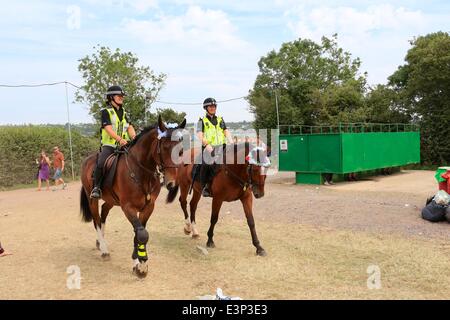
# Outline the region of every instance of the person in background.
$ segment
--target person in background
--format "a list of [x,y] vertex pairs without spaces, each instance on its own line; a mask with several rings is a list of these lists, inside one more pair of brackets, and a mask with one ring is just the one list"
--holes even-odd
[[324,176],[324,185],[332,185],[335,183],[332,180],[333,174],[331,173],[325,173]]
[[349,182],[350,181],[357,181],[356,174],[357,173],[351,172],[353,173],[349,173],[347,178]]
[[256,147],[260,147],[267,151],[267,145],[263,142],[263,138],[262,140],[259,135],[256,138],[255,145],[256,143]]
[[65,165],[64,154],[60,151],[58,146],[53,147],[53,165],[55,172],[53,179],[55,181],[55,185],[52,191],[56,191],[57,186],[62,183],[62,189],[66,189],[67,185],[62,178],[62,172],[64,171]]
[[49,181],[50,171],[50,160],[47,156],[44,150],[42,150],[41,153],[39,160],[35,160],[37,161],[39,165],[38,180],[38,190],[36,191],[41,191],[42,180],[43,181],[45,181],[47,186],[46,190],[49,191],[50,189]]

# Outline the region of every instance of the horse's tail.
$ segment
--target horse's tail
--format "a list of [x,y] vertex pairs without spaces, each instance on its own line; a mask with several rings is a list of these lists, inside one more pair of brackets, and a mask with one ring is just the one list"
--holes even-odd
[[179,189],[179,185],[176,185],[176,186],[170,189],[167,196],[166,201],[166,203],[172,203],[176,197]]
[[85,222],[91,222],[93,219],[89,204],[89,200],[85,191],[83,187],[81,187],[80,196],[80,212],[82,216],[82,220]]

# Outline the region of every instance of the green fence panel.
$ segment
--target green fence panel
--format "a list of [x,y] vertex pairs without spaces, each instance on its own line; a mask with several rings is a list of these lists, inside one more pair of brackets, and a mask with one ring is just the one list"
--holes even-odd
[[280,136],[280,140],[286,140],[287,144],[287,150],[283,151],[280,147],[279,157],[280,169],[284,171],[303,171],[307,172],[310,171],[309,163],[310,165],[308,150],[309,141],[309,137],[304,135],[284,135]]
[[[400,166],[420,162],[420,132],[416,131],[404,132],[363,132],[353,133],[349,132],[316,134],[286,134],[280,135],[280,170],[310,173],[323,173],[327,172],[339,174],[372,170],[383,168]],[[282,150],[281,145],[287,146],[287,150]]]
[[340,134],[320,134],[316,135],[309,135],[309,147],[308,151],[310,164],[309,163],[310,172],[338,172],[341,168],[341,139]]

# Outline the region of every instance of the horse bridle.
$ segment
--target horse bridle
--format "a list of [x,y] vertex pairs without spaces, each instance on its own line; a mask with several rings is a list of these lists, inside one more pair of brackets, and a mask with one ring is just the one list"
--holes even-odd
[[145,171],[156,176],[160,176],[161,172],[164,176],[164,172],[166,168],[177,168],[180,166],[174,165],[165,165],[163,159],[161,149],[161,142],[162,138],[158,136],[157,147],[157,152],[159,159],[159,163],[160,164],[156,163],[158,169],[154,170],[149,169],[141,164],[135,157],[131,152],[130,154],[128,148],[124,148],[123,153],[125,153],[125,158],[127,167],[130,173],[131,178],[134,180],[138,179],[137,178],[136,174],[132,171],[129,165],[128,160],[128,156],[130,156],[139,167]]
[[178,168],[181,166],[177,165],[165,165],[163,159],[161,149],[161,140],[163,139],[162,137],[158,137],[157,148],[157,153],[159,157],[159,164],[157,164],[158,170],[164,174],[164,170],[167,168]]
[[232,176],[238,183],[243,189],[243,191],[245,191],[250,188],[253,188],[254,185],[261,187],[264,183],[254,183],[253,179],[252,178],[253,172],[253,168],[254,164],[247,163],[246,171],[248,176],[247,180],[245,180],[240,177],[232,171],[230,170],[226,164],[224,164],[225,172],[228,175]]

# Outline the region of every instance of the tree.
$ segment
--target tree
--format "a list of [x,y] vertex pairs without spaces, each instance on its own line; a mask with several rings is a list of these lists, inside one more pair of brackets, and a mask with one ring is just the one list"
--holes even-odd
[[112,52],[108,47],[97,46],[94,53],[79,60],[80,63],[78,69],[81,73],[85,83],[76,93],[76,101],[84,103],[90,106],[90,114],[95,118],[97,122],[100,122],[100,109],[105,106],[105,94],[109,86],[117,84],[122,86],[127,95],[125,102],[126,109],[129,114],[131,122],[136,126],[143,126],[146,119],[150,118],[149,105],[155,101],[164,84],[166,78],[166,74],[157,74],[148,67],[138,65],[138,58],[131,52],[122,53],[119,48]]
[[370,119],[370,122],[381,123],[408,123],[412,121],[412,116],[409,111],[399,93],[387,85],[377,85],[369,91],[366,97],[367,108],[369,112],[368,118]]
[[186,115],[186,113],[185,112],[181,112],[179,113],[170,108],[159,109],[158,107],[156,114],[152,115],[151,118],[151,122],[156,122],[159,115],[161,115],[162,119],[167,123],[177,123],[177,124],[181,123],[184,119]]
[[422,161],[437,164],[448,164],[450,160],[450,43],[450,33],[442,32],[438,32],[418,37],[411,41],[412,48],[408,51],[405,58],[406,64],[400,66],[396,72],[389,77],[389,86],[398,93],[398,98],[411,115],[413,120],[420,124],[422,142],[421,146]]
[[283,44],[278,52],[273,50],[259,60],[258,64],[260,72],[255,81],[253,88],[249,93],[248,100],[250,104],[250,111],[255,114],[255,128],[276,128],[275,92],[277,93],[279,101],[280,124],[297,124],[314,125],[324,123],[333,123],[342,120],[349,121],[362,120],[366,117],[367,111],[364,107],[364,96],[367,74],[359,75],[360,62],[359,58],[352,59],[350,54],[337,46],[337,34],[330,39],[323,36],[320,45],[308,39],[301,39]]

